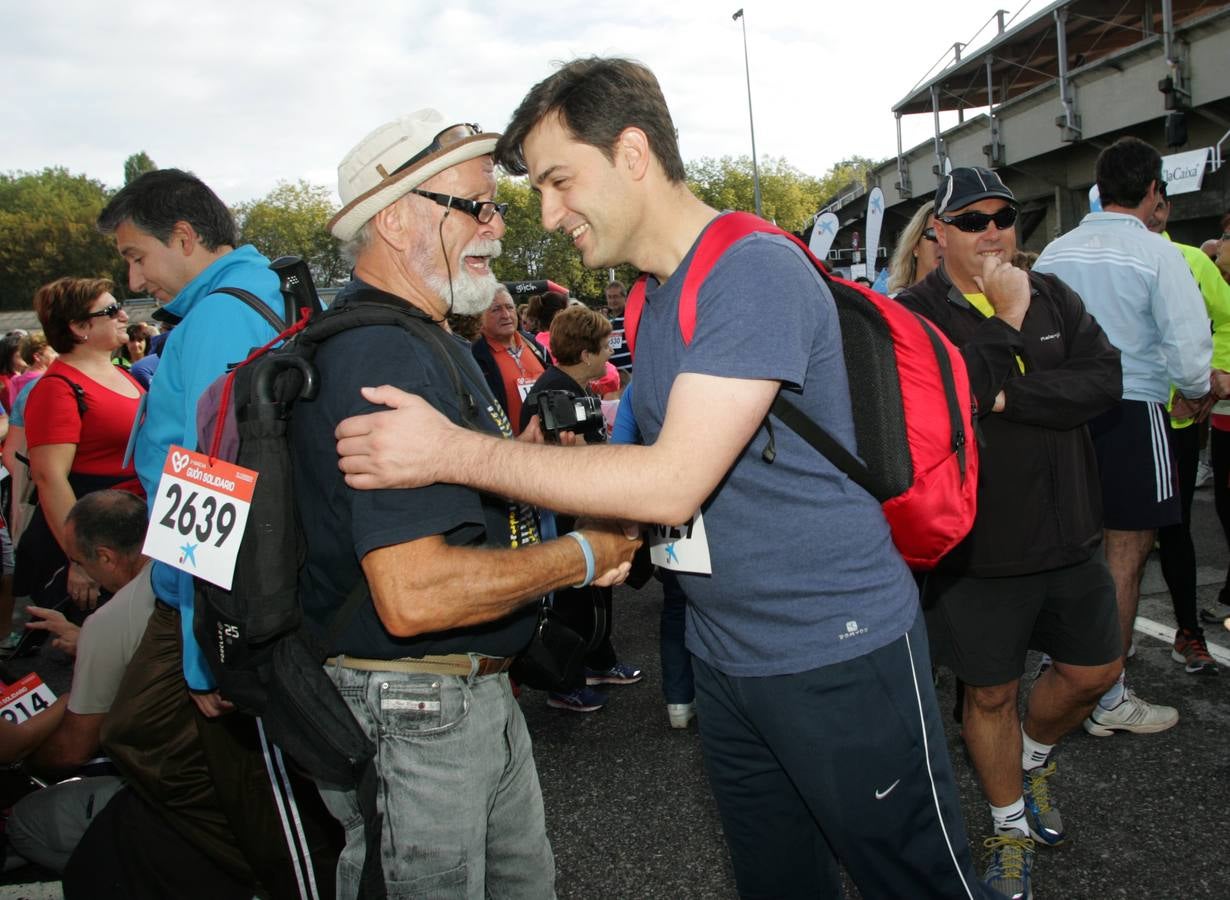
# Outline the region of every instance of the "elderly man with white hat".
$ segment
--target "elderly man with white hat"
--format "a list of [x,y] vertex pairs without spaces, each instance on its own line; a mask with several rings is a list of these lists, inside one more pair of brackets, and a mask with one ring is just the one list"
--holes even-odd
[[[305,614],[330,635],[327,671],[378,748],[379,804],[383,822],[382,860],[386,882],[429,897],[552,897],[554,866],[528,733],[506,673],[535,631],[542,595],[565,586],[620,581],[639,542],[615,526],[587,527],[555,540],[541,541],[534,508],[457,485],[433,484],[410,490],[360,491],[347,487],[338,466],[333,429],[339,420],[374,408],[361,391],[365,385],[391,384],[421,395],[451,420],[511,439],[511,430],[465,343],[448,333],[447,315],[482,313],[498,288],[491,270],[505,228],[491,154],[498,136],[424,109],[380,127],[359,142],[339,165],[339,191],[345,204],[329,226],[354,256],[354,278],[335,300],[334,309],[363,304],[389,305],[430,324],[426,330],[374,324],[341,332],[318,349],[320,392],[314,401],[298,404],[291,428],[291,446],[307,548],[302,592]],[[365,851],[364,826],[354,792],[321,784],[322,797],[348,832],[338,871],[338,897],[356,897]],[[368,588],[354,614],[340,613],[356,585]]]

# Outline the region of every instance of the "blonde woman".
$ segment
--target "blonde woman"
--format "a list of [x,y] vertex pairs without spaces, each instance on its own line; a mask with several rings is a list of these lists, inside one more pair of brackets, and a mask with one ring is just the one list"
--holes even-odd
[[938,266],[942,256],[935,234],[933,215],[934,201],[929,201],[918,209],[899,237],[890,265],[888,292],[891,296],[919,282]]

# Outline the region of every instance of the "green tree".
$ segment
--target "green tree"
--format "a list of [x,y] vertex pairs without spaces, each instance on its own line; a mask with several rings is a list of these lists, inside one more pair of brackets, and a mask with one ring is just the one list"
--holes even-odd
[[870,175],[877,166],[876,162],[868,158],[855,155],[833,164],[825,175],[819,179],[822,187],[821,204],[830,202],[843,193],[858,186],[865,186]]
[[[550,279],[569,288],[571,295],[598,305],[605,303],[603,289],[610,277],[607,269],[594,270],[586,269],[570,238],[558,231],[546,232],[542,227],[539,201],[524,178],[501,177],[498,189],[498,199],[510,205],[505,217],[506,231],[503,241],[503,254],[494,264],[493,268],[498,278],[504,281]],[[630,265],[616,268],[616,277],[628,285],[637,273]]]
[[327,230],[327,223],[337,211],[327,187],[311,184],[301,179],[294,183],[282,181],[265,197],[239,205],[234,211],[242,242],[250,243],[271,259],[284,255],[295,255],[307,260],[318,288],[340,283],[347,277],[349,266],[341,253],[339,244]]
[[[823,181],[796,169],[783,159],[767,157],[760,161],[759,170],[763,216],[785,230],[799,231],[805,228],[819,207],[824,189]],[[690,162],[685,167],[689,186],[704,202],[717,209],[754,211],[754,181],[750,156],[733,157],[727,156],[719,159],[708,157]]]
[[124,163],[124,181],[125,187],[141,175],[147,172],[157,170],[157,165],[148,155],[145,151],[140,151],[127,157]]
[[124,267],[111,239],[99,233],[95,227],[96,218],[108,199],[108,192],[102,183],[82,175],[73,175],[63,168],[48,168],[38,172],[13,172],[0,174],[0,310],[29,309],[34,291],[43,284],[62,276],[109,277],[117,282],[117,292],[122,296],[126,279]]

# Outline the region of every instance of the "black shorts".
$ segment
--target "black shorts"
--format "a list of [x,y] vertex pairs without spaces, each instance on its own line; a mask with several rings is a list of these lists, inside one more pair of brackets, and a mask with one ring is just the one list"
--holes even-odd
[[1078,666],[1097,666],[1116,661],[1123,653],[1113,580],[1100,555],[1075,565],[1030,575],[984,578],[929,574],[922,590],[933,662],[949,667],[963,682],[978,686],[991,686],[1010,683],[1022,675],[1028,649],[1045,652],[1058,662]]
[[1115,530],[1151,530],[1180,522],[1182,517],[1176,470],[1169,440],[1169,416],[1161,403],[1122,399],[1117,406],[1091,420],[1088,425],[1097,457],[1102,493],[1104,527]]

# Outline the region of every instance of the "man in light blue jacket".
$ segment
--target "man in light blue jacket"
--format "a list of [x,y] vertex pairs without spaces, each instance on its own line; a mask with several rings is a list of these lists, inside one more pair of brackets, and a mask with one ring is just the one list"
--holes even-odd
[[[1125,654],[1130,647],[1144,565],[1158,529],[1182,520],[1166,407],[1172,384],[1176,391],[1169,415],[1180,418],[1204,416],[1211,404],[1210,373],[1212,350],[1208,316],[1201,296],[1179,249],[1145,227],[1158,204],[1162,181],[1161,157],[1149,144],[1126,136],[1101,153],[1095,169],[1103,211],[1088,214],[1076,229],[1047,245],[1033,270],[1056,275],[1077,291],[1122,357],[1123,397],[1119,405],[1088,423],[1099,462],[1104,514],[1105,553],[1115,583]],[[1179,721],[1175,708],[1150,705],[1128,690],[1121,677],[1084,722],[1087,732],[1106,737],[1117,731],[1152,733],[1168,729]]]
[[[288,771],[278,748],[267,740],[259,719],[230,713],[234,707],[220,696],[193,634],[194,586],[191,574],[156,562],[151,580],[158,602],[102,734],[105,744],[135,787],[179,829],[234,869],[246,865],[275,897],[332,896],[336,849],[325,849],[337,836],[312,784]],[[170,446],[197,449],[197,399],[221,373],[278,334],[287,310],[268,260],[250,245],[238,246],[236,225],[226,205],[195,175],[175,169],[148,172],[124,187],[99,215],[99,230],[112,235],[128,266],[130,289],[153,295],[163,306],[156,317],[177,323],[165,342],[138,426],[134,452],[137,471],[152,506]],[[162,776],[139,761],[196,742],[200,747],[212,792]],[[251,294],[251,304],[225,291],[235,289]]]

